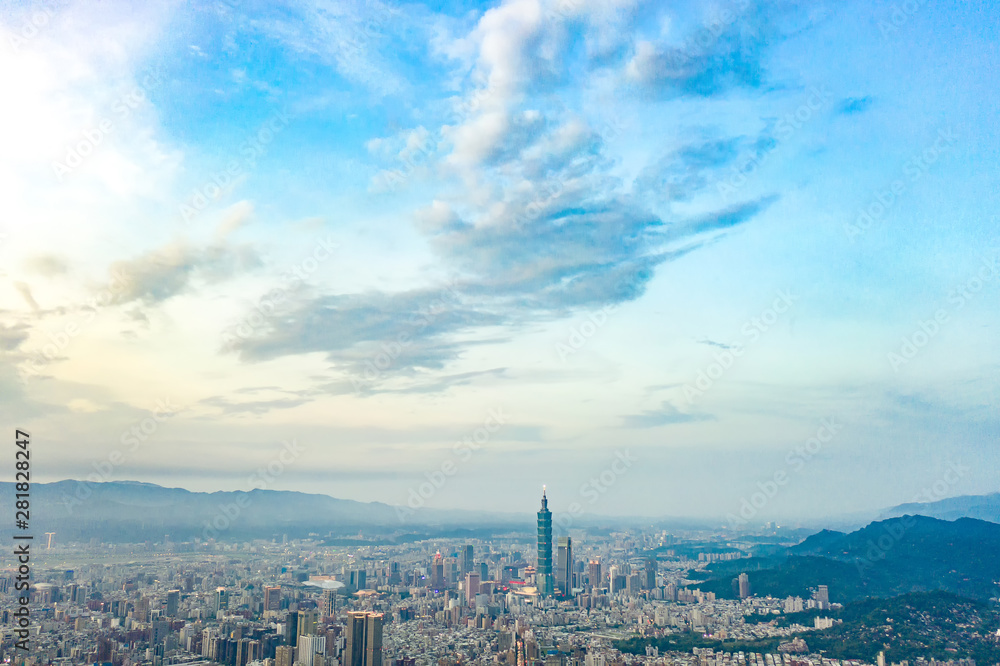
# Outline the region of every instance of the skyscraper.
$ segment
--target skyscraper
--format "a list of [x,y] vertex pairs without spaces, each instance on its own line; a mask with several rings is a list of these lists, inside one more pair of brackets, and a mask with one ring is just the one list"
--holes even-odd
[[465,545],[460,552],[460,573],[464,575],[473,571],[474,559],[474,550],[472,544],[468,545]]
[[750,597],[750,585],[748,575],[745,573],[741,573],[738,578],[739,596],[742,599]]
[[559,537],[557,541],[556,575],[555,578],[556,586],[560,594],[566,596],[571,596],[573,587],[573,566],[572,541],[570,537]]
[[479,594],[480,584],[480,575],[477,573],[470,573],[472,572],[466,574],[465,582],[466,592],[466,599],[468,603],[474,602],[477,594]]
[[345,629],[346,639],[342,662],[344,666],[382,666],[382,644],[383,614],[360,611],[353,611],[348,613],[347,625]]
[[166,615],[169,617],[176,617],[178,613],[179,605],[180,590],[175,589],[168,591],[166,599]]
[[652,589],[656,587],[657,561],[656,557],[648,557],[645,562],[644,575],[645,573],[644,588],[647,589]]
[[590,586],[594,588],[598,588],[602,586],[601,568],[601,564],[599,560],[590,560],[588,564],[588,581]]
[[321,596],[321,609],[322,617],[327,618],[332,618],[336,617],[336,599],[337,593],[336,589],[325,589]]
[[281,604],[281,586],[266,586],[264,589],[264,611],[276,611],[280,610]]
[[537,555],[536,584],[540,595],[544,597],[552,596],[554,588],[552,570],[552,515],[547,506],[548,505],[544,486],[540,509],[537,514]]

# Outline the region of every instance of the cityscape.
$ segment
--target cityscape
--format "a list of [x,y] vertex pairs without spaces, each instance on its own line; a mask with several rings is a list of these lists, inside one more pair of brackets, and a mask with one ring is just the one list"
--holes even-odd
[[[866,607],[860,621],[854,609],[869,603],[852,592],[824,565],[808,561],[809,578],[791,583],[797,594],[772,594],[774,572],[762,570],[763,553],[802,541],[796,534],[773,525],[740,534],[719,534],[720,530],[590,529],[555,536],[547,489],[542,489],[535,533],[517,528],[485,538],[396,538],[358,534],[345,538],[288,536],[242,540],[148,540],[141,543],[61,542],[59,532],[48,532],[35,555],[29,603],[31,622],[20,622],[15,563],[2,572],[2,660],[15,666],[51,664],[287,666],[392,666],[490,664],[565,666],[628,664],[682,664],[690,666],[936,666],[975,666],[1000,657],[1000,614],[996,609],[996,583],[982,588],[989,605],[948,593],[949,583],[932,573],[915,574],[898,564],[911,592],[891,600],[894,617],[878,617],[878,624],[895,622],[901,634],[881,642],[851,642],[852,634],[873,629],[873,609]],[[1000,534],[974,535],[979,558],[1000,543]],[[906,533],[891,548],[909,560],[932,556],[919,547],[905,552]],[[963,560],[955,536],[937,532],[932,540],[952,542],[955,567]],[[919,612],[919,632],[908,628],[903,613],[910,605]],[[914,516],[902,516],[899,529],[917,536]],[[929,525],[948,522],[924,517]],[[889,520],[883,534],[894,534]]]
[[1000,666],[1000,2],[977,0],[9,0],[0,4],[0,406],[7,455],[0,476],[0,666]]

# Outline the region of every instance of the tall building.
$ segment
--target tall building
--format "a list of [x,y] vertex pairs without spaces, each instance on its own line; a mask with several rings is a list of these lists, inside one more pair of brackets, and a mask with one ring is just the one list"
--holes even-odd
[[294,647],[285,645],[275,647],[275,666],[292,666],[294,659]]
[[544,486],[540,509],[537,514],[537,554],[536,583],[540,596],[547,597],[552,595],[554,591],[554,584],[552,570],[552,515],[547,506],[547,500]]
[[[297,637],[300,638],[305,635],[315,635],[319,612],[312,610],[298,610]],[[298,646],[298,642],[295,644]]]
[[571,596],[573,587],[573,566],[572,541],[570,537],[559,537],[557,541],[557,550],[555,582],[559,593],[564,596]]
[[324,618],[332,618],[336,617],[337,590],[333,589],[325,589],[322,594],[321,599],[321,613]]
[[645,576],[644,585],[644,589],[652,589],[656,588],[657,560],[655,557],[650,557],[646,559],[644,572]]
[[827,585],[819,585],[816,592],[815,597],[817,601],[827,604],[829,603],[829,594]]
[[741,573],[738,578],[739,595],[741,599],[744,599],[750,597],[750,585],[748,575],[745,573]]
[[178,613],[179,605],[180,590],[169,590],[166,599],[166,615],[169,617],[176,617]]
[[479,573],[466,573],[465,583],[466,591],[466,599],[468,603],[472,603],[476,600],[476,595],[479,594],[481,580]]
[[281,586],[265,586],[264,591],[264,611],[279,611],[281,607]]
[[470,544],[464,546],[460,552],[460,573],[464,575],[473,571],[474,561],[474,551],[473,546]]
[[308,666],[313,663],[313,655],[317,655],[326,656],[326,636],[310,635],[302,635],[299,640],[297,660]]
[[342,666],[382,666],[382,646],[383,614],[360,611],[350,611],[348,615],[345,631],[346,639],[342,662]]
[[599,560],[590,560],[588,564],[588,583],[591,587],[596,588],[600,587],[602,585],[601,570],[601,564]]

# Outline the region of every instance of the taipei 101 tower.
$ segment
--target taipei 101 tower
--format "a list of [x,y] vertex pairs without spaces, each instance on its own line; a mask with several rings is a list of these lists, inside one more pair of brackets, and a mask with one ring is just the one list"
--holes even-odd
[[544,485],[540,509],[537,514],[537,524],[538,534],[536,583],[539,595],[543,597],[549,597],[553,595],[554,589],[554,579],[552,573],[552,515],[547,506],[547,500]]

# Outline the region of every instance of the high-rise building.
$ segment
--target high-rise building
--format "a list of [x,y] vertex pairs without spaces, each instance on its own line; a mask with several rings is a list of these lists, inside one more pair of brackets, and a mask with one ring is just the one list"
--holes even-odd
[[[311,610],[298,610],[297,636],[299,639],[305,635],[312,635],[316,634],[316,628],[318,620],[319,611]],[[299,646],[297,641],[296,646]]]
[[285,619],[284,628],[284,637],[287,644],[294,647],[297,642],[297,638],[299,634],[298,627],[298,612],[289,612]]
[[742,600],[743,599],[750,597],[750,585],[748,575],[745,573],[741,573],[738,578],[739,596]]
[[264,611],[279,611],[281,607],[281,586],[265,586],[264,591]]
[[571,537],[559,537],[557,541],[555,584],[560,594],[564,596],[571,596],[573,587],[573,566],[572,543]]
[[297,660],[308,666],[312,664],[314,655],[326,656],[326,636],[310,635],[302,635],[299,640]]
[[365,642],[365,662],[364,666],[382,666],[382,642],[383,624],[384,616],[380,613],[370,613],[366,619]]
[[336,615],[337,593],[336,589],[325,589],[322,594],[321,599],[321,609],[322,617],[327,618],[334,618]]
[[621,591],[621,587],[619,583],[619,568],[617,565],[613,565],[608,568],[609,582],[609,594],[613,595]]
[[157,620],[152,622],[150,626],[150,645],[155,646],[161,644],[169,633],[170,629],[170,622],[162,621]]
[[819,585],[816,592],[815,596],[816,600],[825,604],[829,604],[829,594],[827,585]]
[[166,599],[166,615],[169,617],[176,617],[178,613],[179,605],[180,590],[169,590]]
[[657,561],[655,557],[650,557],[645,560],[644,577],[644,589],[653,589],[656,587]]
[[539,595],[545,597],[553,596],[554,588],[552,569],[552,515],[548,508],[544,486],[540,509],[537,514],[537,554],[536,583]]
[[347,625],[345,629],[346,641],[342,661],[342,666],[382,666],[382,646],[383,614],[360,611],[352,611],[348,613]]
[[228,595],[224,587],[217,587],[213,600],[213,611],[216,612],[226,608],[228,603]]
[[464,575],[473,571],[474,561],[474,551],[473,546],[470,544],[464,546],[460,552],[460,573]]
[[275,647],[275,666],[292,666],[294,661],[294,648],[291,646],[284,645]]
[[473,603],[480,591],[480,575],[477,573],[470,573],[472,572],[466,574],[465,582],[466,594],[466,599],[468,603]]
[[588,584],[592,587],[596,588],[602,586],[601,569],[601,564],[599,560],[590,560],[588,564]]

